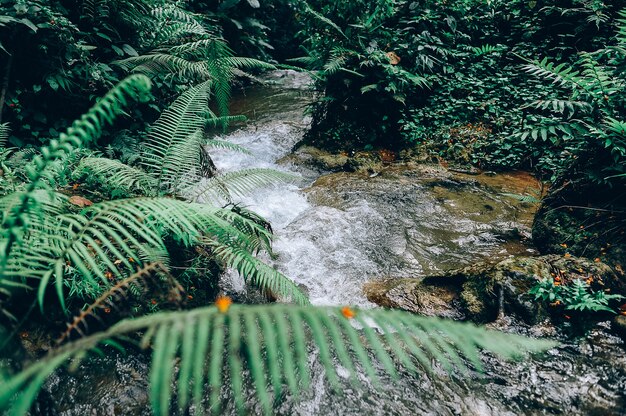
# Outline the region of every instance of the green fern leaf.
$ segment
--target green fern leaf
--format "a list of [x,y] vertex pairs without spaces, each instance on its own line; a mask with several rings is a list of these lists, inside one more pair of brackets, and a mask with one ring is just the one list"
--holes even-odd
[[[415,372],[426,371],[432,367],[432,359],[442,362],[453,371],[455,364],[466,368],[465,359],[473,365],[480,365],[479,350],[487,350],[505,359],[519,358],[529,352],[540,352],[555,345],[551,342],[531,339],[484,329],[468,324],[380,309],[364,310],[346,308],[274,305],[244,306],[223,304],[219,308],[211,307],[181,312],[166,312],[120,322],[108,330],[66,345],[6,381],[0,394],[0,409],[10,409],[14,412],[26,411],[46,377],[64,362],[115,337],[144,332],[142,346],[151,345],[153,350],[150,378],[152,408],[155,414],[168,415],[173,399],[172,382],[178,385],[178,407],[185,410],[193,400],[196,412],[203,413],[202,396],[209,394],[209,409],[218,412],[223,366],[229,366],[231,390],[236,406],[244,410],[243,386],[249,382],[253,385],[265,414],[271,414],[272,397],[277,397],[283,382],[299,391],[297,381],[302,381],[302,388],[308,388],[310,373],[308,362],[309,348],[317,349],[327,379],[338,388],[340,383],[335,366],[335,358],[350,371],[352,380],[361,367],[373,372],[374,363],[380,363],[385,372],[394,374],[400,366]],[[182,356],[181,371],[174,372],[174,362],[177,356]],[[249,377],[244,377],[245,369],[249,370]]]
[[281,182],[290,182],[295,179],[294,175],[271,169],[259,168],[251,168],[222,174],[214,177],[204,182],[189,188],[185,194],[193,201],[218,204],[222,202],[232,202],[232,196],[244,196],[257,189]]

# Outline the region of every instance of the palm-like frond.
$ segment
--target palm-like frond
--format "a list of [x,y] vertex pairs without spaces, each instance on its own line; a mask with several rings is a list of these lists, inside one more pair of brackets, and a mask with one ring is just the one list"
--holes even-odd
[[9,123],[0,123],[0,148],[6,147],[8,136],[9,138],[10,130]]
[[74,174],[76,176],[81,176],[85,174],[98,179],[101,183],[105,183],[109,186],[118,190],[124,191],[126,195],[138,194],[149,195],[157,188],[157,182],[155,178],[142,170],[125,164],[118,160],[101,157],[88,157],[82,159]]
[[209,139],[205,141],[205,146],[209,148],[229,150],[229,151],[233,151],[249,155],[253,155],[250,151],[244,147],[226,140],[216,139]]
[[228,101],[233,78],[244,69],[277,69],[274,65],[256,59],[234,56],[233,52],[222,39],[207,35],[192,41],[172,46],[162,46],[145,55],[125,59],[116,62],[116,64],[126,69],[153,76],[160,75],[173,75],[187,80],[191,79],[211,82],[211,91],[217,103],[220,115],[224,116],[228,115]]
[[346,39],[348,38],[340,27],[334,22],[320,13],[310,7],[307,3],[303,3],[303,9],[306,14],[312,16],[316,20],[322,23],[335,30],[339,34]]
[[272,396],[278,397],[284,388],[297,397],[302,390],[310,387],[309,350],[314,346],[329,382],[337,390],[341,384],[336,369],[337,362],[349,371],[351,381],[358,386],[360,382],[356,372],[362,371],[376,384],[377,378],[376,361],[388,373],[397,378],[399,366],[415,373],[432,370],[434,358],[451,372],[454,368],[465,370],[468,362],[480,370],[479,350],[487,350],[507,360],[550,348],[554,343],[487,330],[468,324],[380,309],[366,310],[333,307],[251,306],[221,304],[217,306],[181,312],[167,312],[120,322],[108,330],[68,344],[9,379],[5,379],[0,394],[0,409],[11,409],[13,414],[22,414],[26,412],[49,374],[70,359],[81,359],[85,351],[107,343],[110,339],[139,332],[144,334],[139,345],[143,347],[151,346],[153,351],[150,376],[151,402],[155,415],[167,415],[171,409],[174,383],[178,408],[185,409],[193,404],[196,414],[204,413],[207,408],[215,414],[220,412],[220,396],[226,368],[232,396],[238,410],[244,411],[243,389],[248,381],[252,384],[265,414],[272,413]]
[[[167,252],[164,241],[165,236],[170,236],[188,246],[205,243],[224,251],[229,247],[236,251],[236,256],[222,256],[228,266],[239,268],[246,273],[243,277],[265,290],[273,290],[287,297],[291,297],[298,291],[287,278],[285,283],[278,281],[282,275],[271,280],[259,279],[256,270],[262,268],[250,254],[266,244],[269,238],[268,232],[251,220],[237,218],[237,227],[227,221],[237,215],[233,212],[201,204],[194,204],[168,198],[134,198],[103,202],[89,207],[79,214],[69,214],[51,215],[31,228],[23,244],[16,248],[8,260],[4,276],[11,281],[19,281],[24,278],[35,278],[39,280],[38,300],[41,306],[50,281],[54,283],[60,302],[64,301],[63,287],[68,263],[88,282],[108,287],[107,271],[120,279],[144,262],[167,262]],[[247,228],[256,230],[254,234],[244,233],[240,224],[247,221]]]
[[309,304],[309,300],[294,282],[275,269],[251,255],[249,250],[243,249],[235,246],[215,245],[213,252],[217,258],[230,267],[236,270],[244,278],[246,282],[261,289],[274,296],[278,295],[284,298],[283,300],[300,305],[305,305]]
[[49,145],[43,148],[40,155],[35,156],[32,166],[27,167],[29,183],[25,192],[17,194],[19,202],[3,215],[0,250],[0,279],[4,279],[6,265],[12,255],[12,249],[16,242],[20,241],[27,229],[24,218],[37,212],[38,203],[36,198],[38,189],[47,186],[45,180],[50,178],[53,173],[50,168],[68,152],[85,145],[99,137],[105,124],[111,124],[116,117],[123,112],[123,108],[131,101],[143,102],[148,100],[151,83],[149,79],[140,75],[133,75],[122,81],[93,106],[88,112],[70,126],[66,133],[62,133],[58,140],[51,140]]
[[257,168],[251,168],[222,174],[195,185],[187,190],[185,193],[191,200],[199,202],[209,202],[214,203],[231,202],[233,196],[243,196],[259,188],[274,184],[280,182],[292,181],[296,178],[290,174],[271,169]]
[[150,290],[154,290],[154,287],[158,287],[161,293],[166,292],[170,300],[177,303],[181,301],[184,290],[178,282],[170,273],[167,267],[160,263],[148,263],[128,277],[116,283],[74,317],[60,337],[56,341],[57,346],[62,343],[74,334],[85,336],[85,332],[88,331],[88,319],[99,320],[98,314],[103,313],[107,313],[112,309],[118,308],[122,304],[128,302],[130,295],[144,294]]
[[557,99],[546,99],[544,100],[538,100],[528,105],[530,107],[541,110],[550,110],[570,118],[577,112],[590,113],[593,108],[588,102],[584,101]]
[[202,152],[205,141],[204,132],[198,130],[184,140],[174,143],[164,158],[162,164],[162,173],[160,179],[161,185],[168,189],[176,191],[186,188],[189,183],[196,183],[201,177]]
[[171,156],[171,151],[173,147],[184,143],[190,136],[199,131],[203,132],[206,125],[206,114],[209,103],[209,96],[210,82],[208,81],[191,88],[185,92],[166,110],[162,114],[152,127],[149,133],[145,144],[146,154],[142,156],[142,164],[148,171],[153,173],[160,184],[168,174],[166,163],[166,158]]
[[156,44],[171,43],[176,41],[181,38],[196,35],[204,36],[209,34],[205,26],[201,23],[196,15],[173,4],[166,4],[165,6],[157,7],[153,9],[151,14],[155,19],[156,32],[154,42]]
[[205,80],[211,78],[212,74],[206,62],[200,61],[194,61],[167,53],[161,52],[154,52],[148,54],[135,57],[131,57],[121,60],[115,62],[115,64],[127,70],[131,70],[148,76],[167,75],[174,75],[181,78],[195,80]]
[[524,70],[531,75],[549,80],[555,84],[563,87],[568,86],[570,87],[584,89],[584,82],[580,76],[580,72],[574,69],[572,66],[565,63],[556,64],[548,60],[548,58],[545,58],[540,61],[536,60],[523,66]]

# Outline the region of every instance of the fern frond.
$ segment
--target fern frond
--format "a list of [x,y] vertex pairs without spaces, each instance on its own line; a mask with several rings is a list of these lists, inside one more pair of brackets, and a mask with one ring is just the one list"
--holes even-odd
[[193,36],[204,36],[209,34],[203,25],[196,21],[190,22],[172,22],[161,28],[157,35],[155,42],[156,44],[171,43],[178,39]]
[[169,43],[182,37],[186,37],[191,35],[204,36],[209,34],[205,27],[201,23],[196,15],[173,4],[168,4],[164,6],[154,8],[151,13],[157,20],[158,31],[155,34],[155,44]]
[[573,69],[570,65],[563,63],[556,65],[548,60],[548,58],[545,58],[540,61],[536,60],[529,64],[523,66],[524,70],[531,75],[552,81],[552,83],[562,87],[567,86],[574,88],[584,89],[584,81],[582,77],[580,77],[580,72]]
[[[413,373],[431,370],[433,359],[442,363],[445,368],[463,368],[470,364],[480,369],[479,350],[485,350],[507,359],[519,358],[528,353],[543,351],[555,345],[551,342],[488,330],[468,324],[380,309],[364,310],[334,307],[300,307],[277,305],[250,306],[221,304],[219,308],[211,307],[181,312],[166,312],[120,322],[108,330],[65,345],[4,382],[0,395],[0,409],[10,409],[14,415],[27,411],[47,376],[66,361],[79,358],[87,351],[105,343],[110,339],[140,332],[144,334],[140,344],[153,350],[150,374],[151,402],[154,414],[168,415],[176,391],[178,409],[186,409],[193,403],[196,414],[209,410],[219,415],[223,370],[229,369],[231,392],[239,411],[243,411],[242,387],[248,382],[253,386],[264,413],[272,414],[272,397],[278,397],[284,383],[294,396],[310,387],[309,350],[317,351],[325,376],[336,390],[340,387],[336,367],[337,361],[349,371],[351,380],[360,385],[356,372],[362,368],[369,377],[376,377],[375,363],[380,363],[385,372],[396,376],[400,367]],[[180,371],[173,370],[180,356]]]
[[159,286],[159,291],[164,292],[164,282],[166,287],[171,287],[169,293],[174,297],[173,301],[178,302],[182,301],[182,294],[184,290],[163,264],[159,263],[148,263],[130,276],[118,282],[105,292],[98,298],[73,318],[72,322],[67,324],[67,328],[57,340],[55,344],[60,345],[74,333],[84,337],[87,330],[87,322],[88,318],[99,319],[97,314],[102,312],[109,313],[111,309],[116,308],[119,304],[127,302],[131,291],[134,294],[147,292],[150,286]]
[[581,55],[581,62],[582,70],[581,74],[585,77],[584,87],[586,92],[596,99],[596,103],[600,106],[604,106],[606,102],[605,97],[608,97],[620,91],[619,85],[615,85],[614,77],[588,53],[583,52]]
[[249,251],[235,246],[219,245],[215,243],[207,242],[207,245],[213,245],[213,252],[226,266],[236,270],[241,277],[248,283],[274,296],[280,295],[284,301],[290,302],[299,305],[306,305],[310,304],[308,298],[298,287],[293,281],[275,269],[251,255]]
[[49,145],[42,148],[41,155],[36,156],[33,161],[33,165],[27,168],[27,174],[30,181],[26,191],[20,194],[21,202],[13,207],[10,212],[3,216],[0,249],[0,278],[4,278],[5,270],[7,263],[11,257],[14,244],[20,241],[28,225],[24,223],[24,217],[33,209],[38,208],[35,198],[38,188],[47,186],[44,180],[50,176],[50,169],[56,160],[60,159],[68,152],[85,145],[94,140],[100,135],[104,125],[111,124],[118,115],[123,113],[123,109],[132,101],[144,102],[148,100],[151,86],[150,80],[144,76],[138,75],[133,75],[122,81],[99,101],[84,115],[70,126],[66,133],[62,133],[58,140],[51,140]]
[[153,76],[173,74],[181,78],[188,79],[197,79],[204,80],[209,79],[212,75],[208,67],[206,62],[198,62],[190,60],[167,53],[154,52],[152,53],[135,57],[131,57],[121,60],[115,61],[114,64],[119,66],[125,70],[129,70],[149,76]]
[[226,140],[214,139],[207,139],[204,145],[208,148],[229,150],[248,155],[252,155],[252,152],[244,147]]
[[311,15],[315,19],[320,22],[328,26],[333,29],[339,34],[346,39],[348,38],[340,27],[330,19],[326,17],[320,13],[311,8],[307,3],[304,3],[304,13]]
[[255,69],[270,70],[274,70],[277,68],[274,65],[257,59],[245,57],[232,56],[220,58],[220,61],[224,62],[227,66],[240,69]]
[[471,47],[471,51],[473,52],[474,56],[479,57],[485,55],[491,54],[500,50],[500,47],[497,45],[494,45],[487,44],[477,47]]
[[4,123],[0,123],[0,148],[2,148],[6,147],[8,138],[10,133],[10,127],[8,122]]
[[217,203],[225,201],[232,202],[232,196],[244,196],[257,189],[263,187],[281,182],[286,182],[293,181],[295,177],[290,174],[271,169],[259,168],[251,168],[222,174],[214,177],[187,190],[186,194],[193,201],[208,203],[208,202]]
[[622,10],[618,12],[619,19],[616,19],[617,23],[617,35],[618,45],[623,47],[626,46],[626,10]]
[[[256,252],[269,239],[263,231],[250,235],[242,232],[241,221],[248,221],[248,226],[260,230],[259,226],[244,218],[237,218],[237,227],[229,222],[236,214],[231,211],[167,198],[133,198],[98,203],[86,208],[79,214],[63,214],[47,217],[31,229],[23,244],[18,246],[8,261],[4,277],[11,281],[19,281],[23,278],[39,278],[38,300],[41,307],[49,284],[53,281],[60,303],[64,302],[63,287],[68,264],[89,283],[106,287],[110,285],[107,272],[121,280],[126,273],[131,273],[145,262],[168,262],[164,239],[168,235],[187,246],[205,243],[217,247],[233,247],[240,251]],[[248,278],[256,280],[254,269],[261,267],[252,256],[238,259],[247,263],[244,270],[254,274]],[[257,284],[265,289],[276,289],[262,286],[269,281],[260,279]],[[290,289],[286,293],[289,297],[294,291]]]
[[188,42],[182,43],[178,45],[159,49],[158,51],[166,52],[175,56],[181,56],[189,58],[194,58],[200,56],[208,57],[213,52],[220,49],[229,52],[227,53],[232,55],[230,50],[223,40],[215,37],[210,37],[206,38]]
[[195,183],[202,177],[202,151],[205,140],[203,131],[196,131],[184,140],[173,143],[170,149],[163,160],[160,181],[162,187],[177,191],[186,189],[190,183]]
[[101,157],[87,157],[82,160],[72,176],[76,177],[88,174],[98,179],[99,182],[108,184],[107,186],[115,188],[121,191],[125,191],[127,196],[129,194],[141,193],[142,195],[153,194],[157,186],[157,182],[155,178],[140,169],[124,164],[118,160]]
[[190,136],[199,131],[203,132],[206,125],[206,114],[209,103],[209,93],[211,82],[207,81],[187,90],[166,110],[162,114],[150,129],[145,145],[146,153],[142,158],[142,164],[148,171],[153,173],[160,184],[167,174],[166,158],[177,156],[172,154],[173,147],[184,143]]

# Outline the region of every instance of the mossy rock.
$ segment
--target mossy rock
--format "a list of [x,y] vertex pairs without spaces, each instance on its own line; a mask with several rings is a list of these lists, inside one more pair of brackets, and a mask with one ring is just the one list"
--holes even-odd
[[608,265],[583,258],[567,257],[555,255],[537,257],[521,257],[509,259],[496,263],[481,263],[436,275],[412,279],[390,280],[370,283],[363,288],[369,300],[382,306],[402,309],[420,314],[471,320],[480,323],[493,322],[501,314],[512,316],[532,325],[541,322],[549,317],[548,305],[535,300],[528,292],[540,279],[547,278],[557,273],[567,275],[569,279],[593,279],[592,287],[612,290],[613,292],[626,293],[626,289],[621,280]]
[[609,264],[622,279],[626,280],[626,213],[626,189],[618,189],[618,186],[611,187],[588,183],[582,180],[571,180],[561,184],[556,184],[544,199],[535,217],[532,229],[533,242],[542,254],[569,254],[573,256],[582,256]]

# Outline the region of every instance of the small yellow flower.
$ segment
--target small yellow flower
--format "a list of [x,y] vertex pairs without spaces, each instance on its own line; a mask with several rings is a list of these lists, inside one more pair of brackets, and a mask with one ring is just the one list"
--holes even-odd
[[346,306],[347,307],[343,307],[341,311],[344,317],[345,317],[348,319],[353,319],[356,313],[350,308]]
[[220,313],[226,313],[231,305],[233,303],[231,298],[227,296],[219,296],[216,301],[215,304]]

